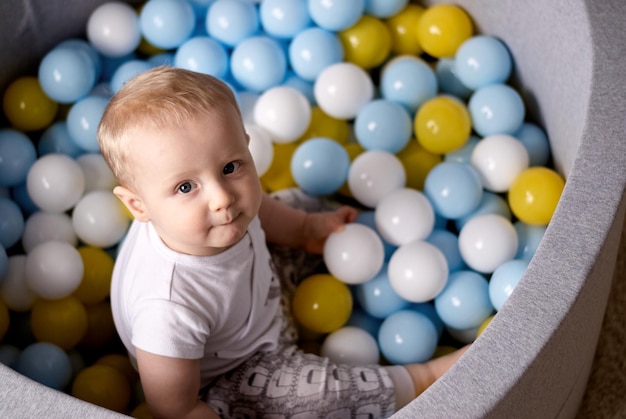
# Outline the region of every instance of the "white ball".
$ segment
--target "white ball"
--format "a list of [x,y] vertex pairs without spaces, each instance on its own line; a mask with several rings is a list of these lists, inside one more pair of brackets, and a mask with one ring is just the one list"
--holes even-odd
[[123,208],[122,204],[112,192],[103,190],[88,192],[78,203],[74,209],[72,215],[72,224],[79,239],[89,245],[97,247],[106,248],[115,245],[122,239],[126,232],[130,221]]
[[25,273],[26,280],[30,289],[41,298],[50,299],[59,299],[68,296],[77,289],[81,282],[84,271],[83,261],[77,248],[65,242],[49,241],[38,245],[26,256]]
[[102,4],[91,13],[87,23],[87,38],[94,48],[107,57],[122,57],[134,51],[138,46],[141,40],[141,36],[138,16],[136,12],[132,7],[125,3],[115,1]]
[[383,198],[392,192],[404,187],[406,183],[406,174],[403,166],[401,162],[395,155],[385,151],[379,150],[372,150],[363,152],[355,158],[350,167],[348,175],[348,186],[354,198],[366,207],[375,208]]
[[376,364],[379,362],[380,354],[377,342],[372,335],[360,328],[352,326],[345,326],[329,334],[325,339],[321,347],[321,356],[329,358],[331,362],[340,364],[357,365],[365,365]]
[[314,97],[319,107],[327,114],[335,118],[344,120],[353,119],[363,107],[373,99],[374,93],[374,85],[372,79],[366,71],[354,64],[346,62],[341,62],[326,67],[318,76],[314,84]]
[[27,176],[27,191],[32,201],[43,211],[62,213],[74,207],[85,191],[85,176],[79,164],[72,158],[62,154],[48,154],[39,158],[31,167]]
[[22,236],[22,244],[26,253],[29,253],[33,248],[42,243],[49,241],[63,241],[73,246],[77,246],[78,240],[73,228],[70,216],[64,213],[49,213],[40,211],[34,213],[26,220],[24,232]]
[[263,128],[257,125],[248,123],[244,126],[249,137],[249,142],[248,147],[254,161],[254,162],[258,176],[262,176],[271,166],[274,156],[274,150],[270,134]]
[[506,192],[520,173],[529,167],[529,155],[526,148],[521,141],[512,136],[505,134],[496,134],[484,138],[476,144],[471,155],[471,165],[475,168],[479,175],[485,189],[494,192]]
[[401,188],[390,193],[381,200],[376,207],[375,212],[375,221],[377,230],[384,240],[396,246],[407,244],[413,241],[426,239],[430,234],[434,228],[435,218],[434,210],[428,198],[422,193],[414,189],[406,188]]
[[88,154],[84,154],[76,158],[77,163],[81,166],[85,177],[85,192],[96,190],[112,190],[117,185],[117,181],[109,167],[100,153],[90,153]]
[[461,256],[468,266],[478,272],[485,273],[491,273],[503,263],[514,258],[518,247],[518,238],[517,233],[512,223],[501,215],[493,214],[483,214],[471,218],[460,231],[458,243]]
[[366,282],[373,278],[382,268],[384,260],[384,247],[381,237],[371,228],[361,224],[347,224],[342,231],[330,234],[325,243],[323,251],[323,258],[329,272],[338,279],[348,284],[357,284]]
[[435,246],[425,241],[414,241],[414,242],[398,247],[391,256],[388,266],[388,274],[391,287],[403,298],[412,302],[425,302],[433,299],[441,292],[446,285],[449,273],[448,263],[443,253]]
[[28,286],[25,276],[26,259],[26,255],[16,255],[8,257],[7,268],[3,281],[0,281],[0,296],[10,310],[18,312],[25,312],[31,310],[38,297]]
[[296,140],[305,133],[311,120],[311,106],[304,94],[295,88],[287,86],[278,86],[269,89],[262,93],[256,102],[254,109],[254,119],[255,123],[269,132],[274,143],[289,143]]

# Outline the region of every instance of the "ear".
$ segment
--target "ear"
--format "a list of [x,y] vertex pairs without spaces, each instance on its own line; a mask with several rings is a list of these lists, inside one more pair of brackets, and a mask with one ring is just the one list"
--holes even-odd
[[137,220],[140,221],[146,222],[150,220],[150,217],[146,208],[141,198],[134,192],[130,189],[126,187],[122,186],[116,186],[113,190],[113,192],[122,202]]

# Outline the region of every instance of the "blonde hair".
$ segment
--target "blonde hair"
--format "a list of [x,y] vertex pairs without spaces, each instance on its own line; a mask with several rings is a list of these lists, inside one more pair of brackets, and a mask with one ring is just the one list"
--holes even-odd
[[97,134],[102,155],[120,184],[124,186],[132,185],[134,180],[131,157],[129,151],[134,134],[146,129],[159,129],[183,126],[186,122],[203,114],[217,112],[223,116],[226,112],[225,107],[234,107],[241,121],[241,114],[234,94],[228,85],[213,76],[173,67],[161,66],[142,73],[128,81],[112,98],[103,113]]

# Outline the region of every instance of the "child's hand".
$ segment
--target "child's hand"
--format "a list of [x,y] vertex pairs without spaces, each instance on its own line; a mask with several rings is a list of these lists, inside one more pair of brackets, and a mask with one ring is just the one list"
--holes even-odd
[[303,246],[307,252],[319,254],[323,253],[324,244],[327,238],[331,233],[341,231],[346,223],[350,223],[356,220],[358,214],[354,208],[347,206],[343,206],[334,211],[312,213],[308,213],[305,220],[303,231]]

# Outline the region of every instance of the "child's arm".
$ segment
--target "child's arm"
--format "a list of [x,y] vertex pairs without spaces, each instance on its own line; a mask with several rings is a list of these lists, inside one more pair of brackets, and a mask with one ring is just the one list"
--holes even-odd
[[343,206],[334,211],[314,213],[308,213],[302,210],[294,208],[278,200],[274,199],[268,195],[264,195],[259,213],[259,217],[266,236],[267,241],[276,244],[303,248],[312,253],[322,253],[324,243],[329,234],[339,230],[347,223],[353,222],[357,216],[356,210],[348,206]]
[[216,412],[205,402],[198,398],[200,383],[200,360],[181,359],[161,356],[136,349],[137,359],[143,390],[150,410],[154,418],[219,418]]

